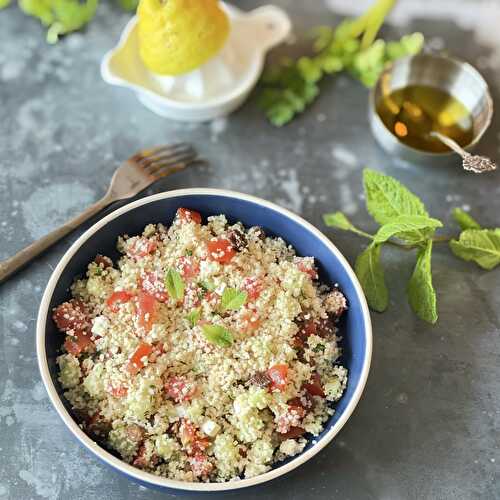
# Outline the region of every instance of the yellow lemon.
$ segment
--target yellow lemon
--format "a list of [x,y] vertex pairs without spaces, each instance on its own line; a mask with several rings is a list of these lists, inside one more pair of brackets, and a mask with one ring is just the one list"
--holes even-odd
[[138,35],[140,55],[147,68],[155,73],[163,75],[177,75],[189,72],[199,67],[209,59],[219,52],[226,41],[229,33],[229,21],[227,16],[220,6],[218,0],[140,0],[138,8]]

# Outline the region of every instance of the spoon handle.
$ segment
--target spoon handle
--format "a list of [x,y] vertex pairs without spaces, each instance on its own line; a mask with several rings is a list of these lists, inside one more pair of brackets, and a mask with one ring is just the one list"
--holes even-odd
[[461,147],[453,140],[437,131],[433,131],[428,134],[436,138],[446,145],[458,154],[463,158],[467,158],[472,155],[466,151]]

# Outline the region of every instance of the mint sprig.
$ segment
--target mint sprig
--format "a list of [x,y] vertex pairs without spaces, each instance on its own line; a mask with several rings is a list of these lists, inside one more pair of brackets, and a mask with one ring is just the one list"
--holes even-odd
[[232,333],[224,327],[217,325],[209,324],[205,324],[201,327],[204,336],[208,342],[212,343],[220,347],[230,347],[234,341]]
[[396,179],[370,169],[364,169],[363,176],[366,205],[369,213],[380,226],[374,235],[357,228],[341,211],[323,215],[325,225],[357,234],[370,240],[370,245],[356,258],[355,271],[366,295],[369,306],[378,313],[387,310],[389,299],[389,293],[385,282],[383,265],[381,261],[382,248],[387,244],[406,250],[417,250],[417,255],[413,273],[409,279],[407,290],[408,302],[415,313],[423,320],[433,324],[438,320],[437,297],[433,284],[431,260],[434,243],[448,242],[453,254],[464,260],[474,262],[484,269],[491,270],[500,264],[500,229],[485,229],[465,211],[456,207],[451,214],[462,230],[457,238],[435,235],[436,231],[443,226],[442,222],[429,216],[427,209],[421,200]]
[[225,312],[229,310],[237,310],[244,305],[247,299],[247,293],[239,290],[235,288],[228,288],[230,287],[224,289],[221,299],[221,312]]
[[302,112],[316,99],[320,92],[319,81],[328,76],[345,70],[368,87],[373,86],[387,63],[399,58],[419,53],[423,46],[424,39],[421,32],[403,36],[399,41],[386,42],[381,39],[376,40],[378,32],[388,14],[395,4],[397,0],[377,0],[374,5],[358,18],[346,20],[335,29],[324,26],[314,29],[313,54],[309,56],[303,56],[295,60],[289,58],[285,59],[279,64],[266,69],[261,80],[261,92],[259,98],[259,104],[272,124],[279,127],[293,120],[296,115]]

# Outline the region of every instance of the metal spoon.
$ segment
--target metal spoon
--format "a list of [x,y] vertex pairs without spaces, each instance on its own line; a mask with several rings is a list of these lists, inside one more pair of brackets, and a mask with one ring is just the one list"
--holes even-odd
[[498,166],[492,160],[486,157],[472,154],[466,151],[450,138],[436,131],[431,131],[429,135],[439,140],[462,157],[464,170],[470,171],[478,174],[496,170]]

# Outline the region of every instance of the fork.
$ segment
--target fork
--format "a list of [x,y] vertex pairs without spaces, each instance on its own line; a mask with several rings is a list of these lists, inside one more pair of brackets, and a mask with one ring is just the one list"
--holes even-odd
[[120,165],[113,175],[110,185],[104,197],[89,207],[83,212],[45,236],[34,242],[11,257],[0,262],[0,284],[39,255],[90,218],[114,202],[132,197],[145,189],[159,179],[181,170],[193,163],[199,161],[196,151],[188,144],[184,143],[172,144],[174,145],[161,146],[140,151]]

